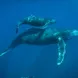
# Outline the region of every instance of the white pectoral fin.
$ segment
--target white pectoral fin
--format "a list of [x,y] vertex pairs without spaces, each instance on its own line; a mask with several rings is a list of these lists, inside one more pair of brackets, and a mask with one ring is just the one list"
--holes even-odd
[[59,40],[58,45],[58,54],[57,65],[60,65],[64,60],[65,55],[66,51],[66,45],[64,41],[60,36],[58,39]]
[[49,22],[46,23],[46,24],[41,27],[36,27],[34,28],[45,29],[48,27]]
[[43,26],[39,28],[43,29],[47,28],[50,23],[50,21],[49,21]]

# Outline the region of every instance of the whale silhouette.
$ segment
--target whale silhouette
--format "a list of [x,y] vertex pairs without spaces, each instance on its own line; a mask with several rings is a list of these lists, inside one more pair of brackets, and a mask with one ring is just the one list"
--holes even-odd
[[64,30],[60,31],[62,30],[59,31],[55,29],[50,28],[42,29],[35,28],[31,28],[22,33],[17,36],[12,42],[8,48],[3,51],[0,55],[1,56],[2,56],[7,53],[12,51],[13,49],[21,44],[25,44],[36,45],[44,45],[57,44],[58,48],[58,52],[57,65],[61,65],[61,64],[64,60],[65,55],[66,51],[66,42],[72,38],[74,36],[78,36],[78,30]]
[[35,27],[42,29],[47,28],[48,25],[51,25],[56,23],[56,20],[51,18],[43,18],[37,17],[33,15],[31,15],[25,18],[19,22],[18,23],[16,29],[16,33],[18,33],[18,30],[20,26],[24,24],[27,25],[31,26],[37,28]]

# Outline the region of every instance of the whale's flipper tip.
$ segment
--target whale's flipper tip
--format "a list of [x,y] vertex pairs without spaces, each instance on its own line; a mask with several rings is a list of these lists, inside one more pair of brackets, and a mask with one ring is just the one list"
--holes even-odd
[[57,65],[61,65],[60,61],[59,63],[58,61]]
[[61,65],[64,60],[64,56],[60,58],[57,63],[58,66]]

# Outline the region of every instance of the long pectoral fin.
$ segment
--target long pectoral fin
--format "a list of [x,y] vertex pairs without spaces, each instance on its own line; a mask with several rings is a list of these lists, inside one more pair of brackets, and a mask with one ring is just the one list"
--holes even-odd
[[66,45],[64,41],[60,36],[58,39],[59,40],[58,43],[58,54],[57,65],[60,65],[64,60],[65,55],[66,51]]
[[50,21],[46,22],[48,23],[44,23],[46,24],[41,27],[38,28],[43,29],[47,28],[50,23]]

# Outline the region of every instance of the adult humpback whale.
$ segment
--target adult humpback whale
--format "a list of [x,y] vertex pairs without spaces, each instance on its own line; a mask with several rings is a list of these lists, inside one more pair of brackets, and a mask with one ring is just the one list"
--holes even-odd
[[57,65],[60,65],[64,60],[65,55],[66,51],[66,41],[68,40],[73,36],[78,36],[78,30],[67,30],[61,31],[53,30],[52,28],[40,29],[34,28],[30,28],[32,29],[29,29],[16,37],[16,39],[14,39],[9,47],[5,50],[4,51],[4,52],[0,54],[0,56],[2,56],[7,53],[11,51],[17,46],[21,44],[27,44],[38,45],[42,45],[57,44],[58,46],[58,52]]
[[47,18],[43,18],[37,17],[33,15],[31,15],[25,18],[21,21],[19,22],[16,28],[16,33],[18,33],[18,31],[19,27],[23,24],[27,24],[31,26],[43,29],[47,27],[49,24],[53,24],[57,22],[56,21],[55,19]]

